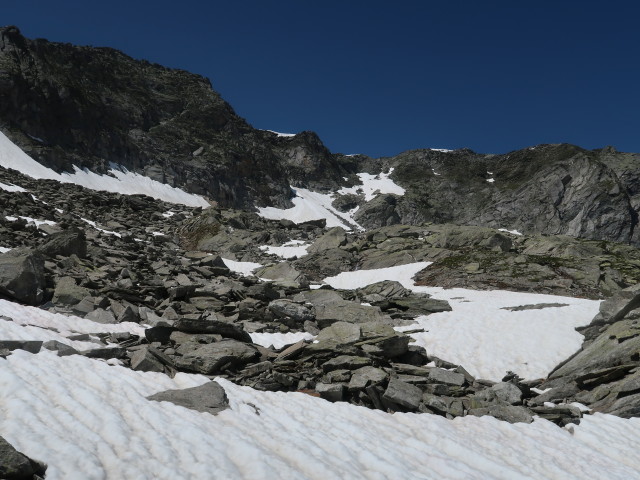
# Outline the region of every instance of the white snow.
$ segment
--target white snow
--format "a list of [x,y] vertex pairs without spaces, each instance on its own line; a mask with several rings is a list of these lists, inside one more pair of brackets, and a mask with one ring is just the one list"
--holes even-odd
[[454,151],[450,149],[449,149],[431,148],[428,150],[441,152],[446,153]]
[[500,231],[508,233],[519,236],[522,236],[523,234],[517,230],[510,230],[503,228],[501,228],[497,230]]
[[495,179],[494,178],[490,178],[486,180],[488,183],[494,183],[495,181]]
[[258,214],[264,218],[275,220],[286,219],[299,223],[326,218],[326,225],[328,228],[339,226],[347,230],[352,230],[348,223],[355,224],[352,218],[347,214],[338,211],[331,206],[333,199],[331,195],[312,191],[302,188],[292,188],[296,195],[292,200],[294,207],[287,209],[280,209],[273,207],[266,207],[258,208]]
[[66,183],[74,183],[92,189],[124,194],[144,194],[163,201],[195,207],[209,207],[209,202],[200,196],[187,193],[180,189],[155,181],[148,177],[132,172],[121,166],[112,163],[109,175],[100,175],[85,169],[80,169],[74,165],[74,173],[67,172],[60,174],[42,165],[30,157],[0,132],[0,165],[6,168],[11,168],[35,179],[51,179]]
[[254,271],[262,266],[261,264],[253,262],[244,262],[232,260],[230,259],[222,258],[223,261],[228,268],[232,271],[240,274],[246,276],[252,275]]
[[12,216],[5,216],[6,220],[11,221],[17,221],[19,217],[27,221],[27,223],[33,223],[38,227],[41,225],[56,225],[56,222],[48,220],[40,220],[25,216],[20,216],[16,217]]
[[0,253],[5,253],[11,250],[11,248],[4,247],[0,246]]
[[40,340],[44,341],[55,340],[81,350],[92,348],[99,348],[99,345],[85,341],[72,341],[65,337],[80,334],[86,334],[129,332],[144,337],[144,328],[137,324],[128,322],[113,324],[102,324],[78,317],[52,313],[38,308],[26,306],[0,299],[0,316],[11,319],[0,318],[0,339],[7,340]]
[[81,217],[81,220],[90,225],[95,229],[109,235],[112,235],[117,237],[121,237],[121,234],[116,232],[103,229],[97,226],[96,222],[93,221],[88,219],[84,218]]
[[272,130],[265,130],[267,131],[275,134],[279,137],[292,137],[296,136],[296,134],[286,133],[277,132]]
[[326,218],[326,226],[330,228],[338,226],[350,231],[354,227],[359,230],[365,230],[353,219],[359,207],[345,213],[333,208],[332,203],[336,196],[350,194],[363,194],[366,201],[370,201],[379,194],[390,193],[403,196],[406,191],[389,178],[394,169],[390,167],[389,172],[376,175],[361,173],[357,174],[362,184],[351,187],[344,187],[337,192],[326,194],[315,192],[302,188],[291,188],[296,195],[292,200],[294,207],[287,209],[281,209],[273,207],[266,207],[258,208],[258,214],[264,218],[276,220],[287,219],[297,223]]
[[405,189],[396,184],[389,178],[395,168],[390,168],[388,173],[381,173],[377,175],[373,175],[368,173],[358,173],[357,175],[363,185],[356,185],[352,187],[344,187],[336,193],[341,195],[362,193],[365,197],[365,201],[369,201],[373,199],[379,194],[395,194],[401,196],[405,194]]
[[305,332],[290,332],[286,333],[250,333],[253,343],[266,347],[272,346],[276,349],[279,349],[285,346],[294,344],[301,340],[312,340],[315,338],[312,334]]
[[600,414],[585,417],[571,432],[539,419],[532,424],[509,424],[490,417],[464,417],[451,421],[435,415],[397,413],[393,415],[344,403],[331,403],[300,393],[260,392],[219,379],[228,396],[231,408],[214,416],[163,402],[148,401],[145,397],[164,390],[194,387],[209,381],[204,376],[179,373],[172,379],[160,373],[138,372],[79,356],[59,357],[49,351],[34,355],[19,350],[0,361],[0,434],[21,451],[48,464],[47,480],[139,479],[148,480],[212,478],[239,479],[429,479],[600,478],[629,480],[640,478],[640,451],[637,447],[640,419],[624,419]]
[[1,182],[0,183],[0,189],[3,190],[10,192],[26,192],[27,190],[21,187],[11,184],[5,184]]
[[[424,333],[410,334],[414,339],[430,353],[451,362],[463,365],[475,377],[500,380],[509,369],[528,379],[544,377],[558,364],[579,349],[583,338],[574,328],[589,323],[599,310],[599,301],[559,296],[503,291],[484,291],[415,286],[412,279],[415,274],[428,266],[430,262],[419,262],[411,264],[386,268],[342,273],[334,277],[325,278],[324,282],[335,288],[346,289],[355,289],[383,280],[395,280],[414,291],[427,293],[436,298],[449,301],[453,311],[437,313],[416,318],[416,324],[398,330],[411,330],[417,327],[426,329]],[[567,306],[516,311],[507,310],[503,308],[543,303],[567,304]]]
[[264,251],[268,254],[272,254],[280,257],[286,259],[297,257],[299,258],[307,254],[307,250],[311,245],[299,240],[292,240],[280,246],[271,246],[265,245],[258,248],[263,251]]

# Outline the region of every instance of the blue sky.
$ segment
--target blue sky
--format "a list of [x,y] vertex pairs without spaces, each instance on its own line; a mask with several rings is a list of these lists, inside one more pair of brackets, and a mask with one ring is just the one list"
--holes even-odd
[[321,2],[297,1],[112,1],[108,2],[19,0],[2,4],[0,25],[16,24],[27,37],[87,45],[116,47],[129,55],[205,75],[226,100],[255,127],[285,132],[316,131],[331,151],[384,156],[415,148],[467,148],[486,153],[501,153],[541,143],[570,142],[590,149],[612,144],[620,150],[640,152],[640,3],[632,1],[429,1],[325,0]]

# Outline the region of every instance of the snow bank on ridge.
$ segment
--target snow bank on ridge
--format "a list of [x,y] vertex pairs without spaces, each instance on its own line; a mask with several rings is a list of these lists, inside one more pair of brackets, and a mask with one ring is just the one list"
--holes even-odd
[[14,169],[34,179],[48,179],[55,180],[65,183],[74,183],[90,189],[125,194],[144,194],[163,201],[195,207],[209,207],[209,203],[204,198],[156,181],[148,177],[129,171],[123,167],[113,164],[111,166],[110,175],[100,175],[86,169],[82,170],[74,166],[74,173],[66,172],[59,174],[35,161],[0,132],[0,165],[6,168]]

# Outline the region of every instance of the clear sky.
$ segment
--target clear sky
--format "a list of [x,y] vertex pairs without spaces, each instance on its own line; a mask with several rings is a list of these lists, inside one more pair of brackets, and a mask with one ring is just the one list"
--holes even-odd
[[0,25],[16,24],[27,37],[116,48],[132,56],[195,72],[210,78],[215,89],[254,127],[290,133],[313,129],[332,151],[384,156],[415,148],[467,148],[486,153],[501,153],[537,144],[567,142],[594,149],[610,144],[622,151],[640,152],[640,3],[634,0],[566,1],[394,0],[251,1],[183,0],[127,1],[19,0],[3,2],[0,12]]

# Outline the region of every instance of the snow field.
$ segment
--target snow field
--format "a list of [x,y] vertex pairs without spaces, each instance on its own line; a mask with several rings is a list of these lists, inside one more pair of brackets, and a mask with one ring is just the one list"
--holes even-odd
[[[502,291],[484,291],[415,286],[412,278],[420,271],[429,266],[431,262],[418,262],[411,264],[379,269],[344,272],[336,276],[325,278],[323,282],[339,289],[355,289],[384,280],[394,280],[415,292],[427,293],[435,298],[449,301],[453,311],[437,313],[416,318],[416,324],[398,330],[426,329],[424,333],[411,334],[417,344],[426,348],[429,353],[448,361],[462,365],[474,376],[497,381],[501,380],[507,371],[513,371],[528,379],[545,377],[553,368],[580,348],[583,338],[574,328],[589,323],[599,310],[600,301],[558,296]],[[563,306],[517,311],[506,310],[504,308],[537,304],[559,304]]]
[[542,419],[530,424],[509,424],[490,417],[465,417],[450,421],[435,415],[397,413],[393,415],[344,403],[333,404],[301,393],[259,392],[218,379],[229,397],[231,408],[215,416],[194,411],[165,402],[149,402],[145,397],[167,389],[189,388],[207,382],[204,376],[180,373],[173,379],[158,373],[137,372],[78,356],[58,357],[49,351],[34,355],[19,350],[5,360],[0,359],[0,433],[18,449],[49,464],[47,479],[191,479],[202,478],[255,479],[421,479],[444,478],[484,479],[556,478],[569,479],[600,478],[629,480],[640,477],[640,452],[633,446],[640,427],[640,419],[625,420],[605,415],[586,416],[572,434]]
[[228,268],[233,272],[238,273],[245,276],[252,275],[254,271],[262,266],[261,264],[253,262],[244,262],[232,260],[230,259],[222,258],[223,261]]
[[280,209],[273,207],[258,208],[258,214],[264,218],[275,220],[286,219],[298,223],[326,218],[328,228],[339,226],[347,230],[352,230],[353,225],[359,230],[364,230],[353,218],[358,208],[344,214],[332,207],[332,203],[336,195],[355,194],[362,193],[368,202],[379,194],[390,193],[404,196],[405,190],[390,179],[393,168],[387,173],[382,173],[375,175],[364,173],[357,174],[362,184],[351,187],[345,187],[333,194],[324,194],[301,188],[293,188],[296,195],[292,200],[294,207],[287,209]]

